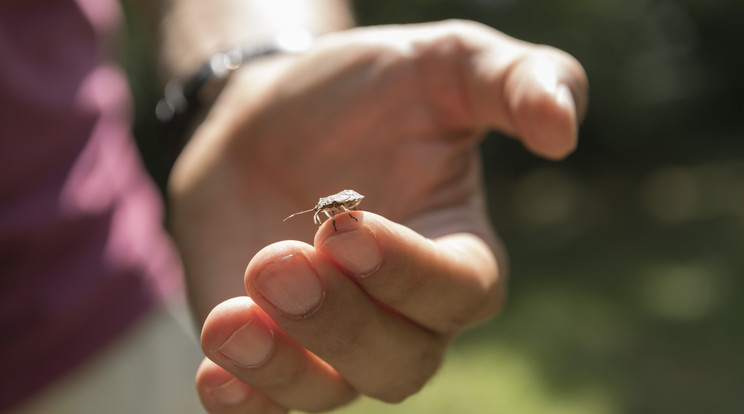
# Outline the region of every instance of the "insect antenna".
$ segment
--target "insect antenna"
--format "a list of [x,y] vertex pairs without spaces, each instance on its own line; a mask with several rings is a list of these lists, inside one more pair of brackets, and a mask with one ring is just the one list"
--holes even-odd
[[310,209],[294,213],[284,219],[283,221],[285,221],[297,215],[298,215],[314,211],[316,209],[312,208]]

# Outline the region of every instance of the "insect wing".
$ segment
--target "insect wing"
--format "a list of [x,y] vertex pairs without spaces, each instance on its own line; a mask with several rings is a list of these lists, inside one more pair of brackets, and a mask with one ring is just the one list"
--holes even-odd
[[344,204],[350,204],[355,202],[359,203],[358,202],[365,197],[353,190],[344,190],[331,197],[336,197],[338,201]]

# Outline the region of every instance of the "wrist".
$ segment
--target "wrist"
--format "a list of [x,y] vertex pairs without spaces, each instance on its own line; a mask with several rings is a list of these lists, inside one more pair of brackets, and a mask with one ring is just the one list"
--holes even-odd
[[162,135],[171,158],[175,159],[191,131],[219,95],[228,79],[235,71],[255,61],[272,55],[301,53],[309,49],[314,38],[308,31],[300,29],[281,30],[272,41],[241,48],[236,48],[214,54],[192,75],[184,79],[176,78],[167,82],[164,91],[164,96],[156,105],[156,115],[162,126]]
[[241,47],[248,44],[263,43],[289,28],[301,27],[317,35],[349,28],[354,25],[354,20],[347,0],[242,0],[237,2],[233,0],[212,0],[208,2],[200,0],[169,0],[160,14],[160,21],[157,30],[159,34],[160,66],[164,78],[185,78],[193,73],[216,52]]

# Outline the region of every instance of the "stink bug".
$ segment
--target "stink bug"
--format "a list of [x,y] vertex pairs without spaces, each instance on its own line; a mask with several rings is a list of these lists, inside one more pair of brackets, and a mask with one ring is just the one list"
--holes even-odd
[[302,211],[292,214],[283,220],[283,222],[294,216],[314,211],[315,213],[313,218],[316,225],[320,226],[322,222],[318,214],[323,213],[332,220],[334,231],[336,230],[335,214],[343,211],[356,221],[359,221],[351,214],[351,210],[355,209],[364,197],[364,196],[353,190],[344,190],[336,194],[320,198],[317,204],[314,208]]

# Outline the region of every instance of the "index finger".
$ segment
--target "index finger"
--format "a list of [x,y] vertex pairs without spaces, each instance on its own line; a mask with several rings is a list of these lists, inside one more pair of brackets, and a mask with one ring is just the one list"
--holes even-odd
[[434,239],[429,239],[402,225],[390,221],[371,212],[354,211],[354,220],[343,214],[336,216],[336,230],[326,223],[316,234],[315,246],[338,267],[349,276],[370,296],[383,305],[433,331],[448,335],[454,334],[468,325],[495,314],[502,306],[505,294],[505,282],[495,255],[491,248],[477,235],[464,232],[451,234]]

